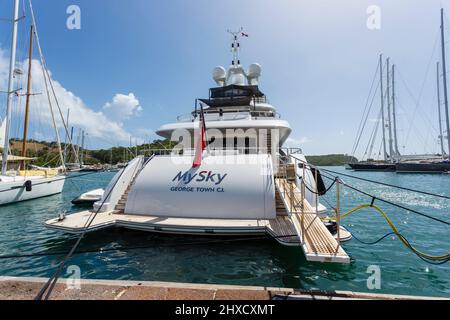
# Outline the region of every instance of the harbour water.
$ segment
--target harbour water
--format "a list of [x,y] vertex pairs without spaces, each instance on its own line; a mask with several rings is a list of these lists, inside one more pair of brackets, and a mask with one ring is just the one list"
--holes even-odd
[[[375,245],[363,244],[354,239],[344,244],[344,248],[354,260],[350,265],[319,264],[305,261],[299,248],[282,246],[274,240],[264,239],[221,239],[205,237],[168,236],[120,229],[112,229],[89,234],[83,239],[79,251],[101,251],[76,254],[67,265],[79,267],[82,278],[188,282],[288,287],[331,290],[348,290],[381,293],[424,295],[450,297],[450,262],[442,265],[430,265],[408,250],[393,234]],[[69,203],[71,199],[83,192],[105,186],[114,173],[104,172],[67,180],[63,194],[7,206],[0,207],[0,256],[39,253],[67,252],[75,240],[75,236],[48,230],[43,225],[44,221],[55,217],[63,210],[78,210]],[[442,254],[450,251],[449,235],[450,227],[414,214],[380,203],[375,203],[381,206],[406,238],[420,250],[432,254]],[[381,186],[343,177],[344,181],[367,192],[447,221],[450,221],[450,201]],[[450,175],[432,175],[354,172],[347,171],[342,167],[328,167],[332,170],[398,185],[450,196]],[[51,276],[62,255],[42,256],[0,259],[0,276]],[[366,209],[342,219],[343,224],[361,240],[371,242],[392,231],[383,217],[374,210]],[[342,188],[341,203],[343,212],[363,203],[370,203],[371,199],[358,194],[347,188]],[[369,266],[379,266],[381,278],[381,289],[369,289],[367,283]],[[334,187],[324,198],[331,204],[335,204]],[[108,250],[119,246],[120,250]]]

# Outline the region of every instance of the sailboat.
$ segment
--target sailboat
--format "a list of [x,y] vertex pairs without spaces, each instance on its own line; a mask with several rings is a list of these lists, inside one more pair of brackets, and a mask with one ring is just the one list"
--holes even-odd
[[[356,171],[390,171],[400,173],[439,173],[450,172],[450,161],[444,147],[444,137],[442,126],[440,88],[440,74],[442,71],[443,77],[443,85],[446,126],[447,132],[446,137],[450,153],[450,129],[447,92],[447,78],[445,54],[444,23],[444,12],[441,8],[441,40],[442,66],[437,62],[437,93],[439,124],[439,135],[441,154],[405,155],[401,155],[398,149],[395,104],[395,65],[392,66],[392,73],[389,72],[389,59],[387,59],[387,85],[386,89],[387,103],[387,124],[385,120],[385,113],[383,83],[383,71],[382,56],[380,55],[379,65],[380,73],[381,101],[381,119],[383,156],[383,160],[368,159],[357,163],[349,163],[348,167]],[[376,133],[371,137],[372,142],[369,141],[368,156],[371,157],[374,140]],[[388,143],[386,143],[386,128],[388,132]],[[357,138],[357,143],[361,137],[362,129]],[[357,151],[355,146],[353,152]]]
[[[442,70],[440,70],[440,65],[438,61],[436,65],[437,91],[437,101],[439,121],[439,138],[441,153],[440,157],[433,159],[417,160],[405,161],[397,164],[396,169],[397,173],[443,173],[450,172],[450,160],[448,156],[450,152],[450,126],[448,104],[447,77],[446,65],[445,42],[444,10],[441,8],[440,16],[441,20],[440,30],[441,34],[441,48]],[[443,84],[442,82],[444,97],[445,115],[447,134],[446,136],[449,153],[445,153],[444,140],[444,135],[442,130],[441,103],[440,90],[441,86],[440,79],[440,72],[442,72],[443,78]]]
[[[11,121],[13,100],[18,96],[18,90],[15,89],[16,58],[17,36],[19,17],[19,0],[14,0],[12,30],[12,38],[9,71],[6,114],[2,122],[0,129],[0,139],[3,143],[3,150],[1,160],[2,165],[0,179],[0,205],[9,204],[22,201],[34,199],[61,193],[65,183],[64,162],[61,156],[62,164],[60,168],[32,168],[26,164],[34,159],[26,157],[26,150],[28,122],[28,115],[30,104],[31,67],[32,61],[33,35],[36,35],[34,16],[32,13],[33,21],[30,32],[29,58],[28,65],[28,75],[26,99],[24,131],[21,156],[17,156],[11,155],[9,142],[10,142]],[[61,155],[61,146],[55,122],[53,122],[56,133],[58,137],[58,147]]]
[[[390,78],[389,57],[386,62],[387,88],[388,126],[389,130],[389,152],[387,151],[386,138],[385,103],[383,80],[383,57],[380,53],[379,59],[380,83],[381,100],[380,98],[381,108],[380,112],[381,118],[383,156],[383,160],[375,160],[370,158],[365,161],[354,163],[349,163],[348,167],[356,171],[395,171],[395,161],[400,155],[397,145],[396,127],[394,124],[394,134],[392,131],[392,122],[390,121],[393,119],[395,125],[395,95],[392,91],[393,113],[391,120],[391,104],[389,89],[390,83]],[[371,157],[375,135],[373,135],[373,140],[370,142],[369,155]],[[394,89],[394,84],[395,64],[392,69],[392,86]],[[360,136],[356,138],[359,140]],[[395,138],[395,142],[393,142]],[[356,151],[355,147],[354,151]]]

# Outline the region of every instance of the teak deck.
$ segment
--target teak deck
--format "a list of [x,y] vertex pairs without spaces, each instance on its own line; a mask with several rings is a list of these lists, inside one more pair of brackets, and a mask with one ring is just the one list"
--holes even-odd
[[290,214],[290,218],[293,223],[298,236],[302,243],[302,247],[307,260],[310,261],[329,262],[350,263],[350,258],[322,222],[319,217],[314,211],[307,201],[303,201],[300,191],[294,182],[290,182],[285,179],[276,179],[276,186],[281,195]]

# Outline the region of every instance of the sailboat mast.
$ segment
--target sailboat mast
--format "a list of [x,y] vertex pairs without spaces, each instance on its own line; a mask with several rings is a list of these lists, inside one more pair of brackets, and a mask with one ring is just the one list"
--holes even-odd
[[439,137],[442,157],[444,157],[445,153],[443,137],[442,124],[441,111],[441,107],[440,88],[440,79],[439,75],[440,67],[439,62],[437,62],[436,74],[437,80],[437,104],[438,108],[439,128]]
[[[29,107],[30,98],[31,92],[30,94],[31,86],[31,73],[32,63],[33,41],[33,27],[31,24],[30,31],[29,56],[28,63],[28,76],[27,83],[26,102],[24,122],[23,138],[22,147],[22,154],[21,152],[22,157],[26,157],[27,132],[28,130]],[[25,161],[22,161],[21,169],[25,169]]]
[[81,149],[80,164],[83,165],[84,165],[84,150],[85,136],[85,132],[83,129],[81,137]]
[[2,162],[2,175],[6,175],[7,169],[7,162],[9,151],[9,135],[11,120],[12,102],[14,86],[14,73],[16,58],[17,37],[17,33],[19,16],[19,0],[14,0],[13,19],[12,35],[12,39],[10,61],[9,71],[8,88],[7,96],[6,119],[5,137],[4,144]]
[[[68,151],[68,142],[67,144],[68,137],[71,141],[71,138],[68,131],[66,131],[65,139],[64,144],[64,158],[67,163],[68,161],[68,157],[67,159]],[[70,116],[70,108],[68,108],[66,118],[66,122],[67,128],[70,128],[69,124]]]
[[385,124],[384,105],[384,97],[383,78],[383,70],[382,55],[381,53],[379,57],[380,75],[380,81],[381,101],[381,107],[382,127],[382,136],[383,152],[384,160],[387,161],[386,143],[385,136]]
[[398,147],[397,129],[396,116],[396,107],[395,88],[395,64],[393,64],[392,67],[392,80],[391,78],[392,86],[392,104],[393,122],[394,142],[394,149],[396,156],[400,156],[400,153]]
[[448,146],[448,150],[450,156],[450,124],[449,117],[448,102],[447,81],[446,69],[445,50],[444,28],[444,11],[442,7],[441,10],[441,38],[442,60],[443,80],[444,96],[445,112],[446,118],[447,140]]
[[390,100],[390,60],[388,57],[386,62],[387,66],[386,75],[387,73],[387,88],[386,86],[387,94],[387,102],[388,120],[388,124],[389,150],[389,158],[390,162],[393,162],[394,158],[393,146],[392,131],[391,115]]
[[82,162],[80,158],[80,144],[81,132],[81,128],[79,128],[76,142],[76,161],[80,162],[79,163],[79,167],[81,168],[82,164]]

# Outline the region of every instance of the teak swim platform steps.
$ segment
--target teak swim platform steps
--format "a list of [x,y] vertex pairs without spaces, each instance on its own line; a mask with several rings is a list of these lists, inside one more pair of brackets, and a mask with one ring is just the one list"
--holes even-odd
[[302,199],[302,193],[293,181],[283,178],[276,178],[276,183],[277,191],[281,194],[289,213],[288,219],[290,220],[299,239],[305,256],[308,261],[349,263],[350,259],[337,240],[333,236],[323,223],[318,215],[308,202]]

